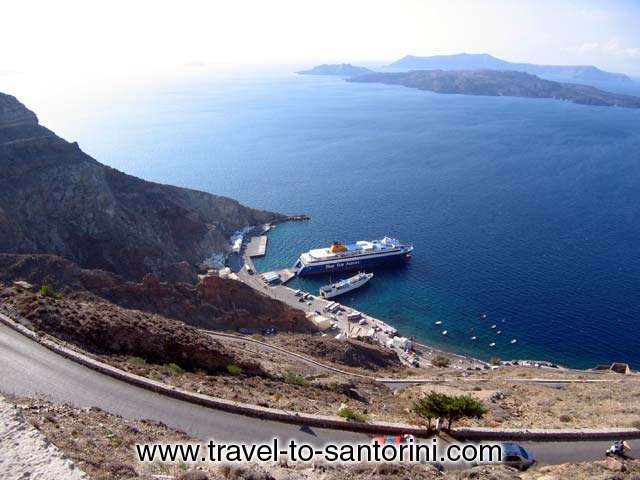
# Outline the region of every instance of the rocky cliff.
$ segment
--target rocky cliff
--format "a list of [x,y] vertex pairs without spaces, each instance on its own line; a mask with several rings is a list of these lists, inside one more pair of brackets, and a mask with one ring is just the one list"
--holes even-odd
[[219,330],[236,330],[240,328],[263,328],[274,327],[281,331],[308,333],[315,331],[315,327],[302,312],[270,298],[237,281],[210,276],[202,278],[197,285],[182,283],[162,282],[154,274],[147,274],[141,282],[128,281],[116,274],[102,270],[84,269],[70,261],[57,256],[41,254],[0,254],[0,281],[8,284],[15,280],[25,280],[37,287],[45,283],[66,297],[91,299],[97,297],[127,309],[135,309],[156,314],[203,328]]
[[11,96],[0,93],[0,251],[19,253],[52,253],[72,260],[83,267],[109,270],[131,280],[140,279],[149,271],[161,277],[182,281],[195,280],[195,266],[213,253],[223,251],[231,233],[239,228],[277,220],[281,215],[245,207],[231,199],[202,192],[144,181],[101,164],[80,150],[78,144],[67,142],[39,124],[36,115]]
[[603,91],[590,86],[549,81],[530,74],[516,71],[478,70],[417,70],[404,73],[375,73],[354,77],[346,81],[355,82],[394,84],[441,93],[492,96],[506,96],[536,98],[548,98],[569,101],[580,104],[602,106],[615,106],[631,108],[640,108],[640,97],[612,93]]

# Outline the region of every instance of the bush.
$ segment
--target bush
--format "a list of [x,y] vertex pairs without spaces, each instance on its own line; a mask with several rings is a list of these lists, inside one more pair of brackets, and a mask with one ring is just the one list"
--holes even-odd
[[336,393],[341,393],[344,391],[343,390],[339,383],[335,382],[330,382],[324,386],[325,390]]
[[239,366],[235,364],[230,364],[226,366],[228,372],[233,375],[239,375],[243,373],[243,369]]
[[564,423],[568,423],[572,421],[572,417],[569,415],[564,414],[559,416],[559,421]]
[[146,365],[147,363],[145,359],[141,357],[135,356],[131,356],[127,358],[127,360],[128,362],[136,365]]
[[305,386],[307,382],[305,378],[301,376],[291,372],[288,372],[286,376],[286,382],[292,384],[300,386]]
[[45,297],[56,299],[60,299],[61,295],[60,294],[55,292],[49,285],[45,283],[46,284],[42,284],[39,290],[40,295],[44,296]]
[[339,416],[348,420],[358,422],[366,422],[367,419],[365,415],[360,414],[348,408],[343,408],[339,410],[338,415]]
[[434,358],[433,359],[431,363],[436,367],[439,367],[444,368],[449,366],[450,364],[450,360],[447,356],[439,355]]
[[184,371],[180,366],[175,363],[170,363],[166,365],[167,367],[172,373],[177,374],[183,373]]
[[632,427],[637,429],[640,430],[640,418],[639,420],[635,420],[631,422],[631,425]]
[[496,357],[492,357],[490,360],[491,365],[496,366],[500,364],[501,360],[500,358]]

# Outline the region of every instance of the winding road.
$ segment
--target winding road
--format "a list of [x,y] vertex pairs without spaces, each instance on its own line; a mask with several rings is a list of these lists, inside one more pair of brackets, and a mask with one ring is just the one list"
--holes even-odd
[[[161,395],[112,378],[77,364],[52,352],[39,344],[0,324],[0,393],[22,396],[40,395],[54,402],[64,402],[80,407],[96,406],[106,411],[133,419],[147,418],[159,421],[203,440],[258,442],[271,440],[275,436],[285,440],[292,439],[318,445],[328,442],[369,442],[368,436],[360,433],[336,430],[311,428],[270,421],[265,421],[211,409]],[[537,459],[541,464],[559,463],[603,458],[603,453],[610,442],[604,441],[587,442],[524,442],[525,446],[535,453]]]

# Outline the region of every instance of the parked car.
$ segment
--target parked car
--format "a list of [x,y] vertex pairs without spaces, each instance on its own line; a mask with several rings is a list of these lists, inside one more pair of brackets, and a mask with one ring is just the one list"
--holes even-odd
[[534,464],[536,461],[532,452],[519,445],[518,443],[512,442],[501,442],[502,452],[502,462],[503,464],[517,468],[521,470],[525,470]]

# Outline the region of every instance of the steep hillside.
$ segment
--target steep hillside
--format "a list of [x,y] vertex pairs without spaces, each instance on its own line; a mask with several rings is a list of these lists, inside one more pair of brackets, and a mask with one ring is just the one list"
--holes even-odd
[[231,233],[239,228],[277,220],[281,215],[245,207],[234,200],[198,191],[144,181],[101,164],[80,150],[78,144],[67,142],[39,124],[36,115],[11,96],[0,93],[0,252],[31,253],[51,253],[73,260],[83,267],[109,270],[130,279],[140,279],[149,272],[174,280],[193,280],[196,265],[214,253],[223,250]]
[[207,329],[236,330],[240,328],[263,328],[274,327],[281,331],[311,333],[316,329],[302,312],[270,298],[237,281],[206,276],[196,286],[184,283],[161,282],[155,275],[149,274],[140,282],[127,281],[118,275],[103,270],[83,269],[72,262],[57,256],[40,254],[36,255],[0,254],[0,281],[8,284],[15,280],[26,280],[37,287],[45,283],[66,296],[85,298],[98,297],[125,308],[145,311]]
[[478,70],[418,70],[398,73],[376,73],[353,77],[347,81],[353,82],[395,84],[440,93],[491,96],[506,96],[536,98],[547,98],[570,101],[579,104],[602,106],[616,106],[630,108],[640,108],[640,97],[612,93],[603,91],[590,86],[558,82],[542,79],[534,75],[516,71]]
[[481,69],[518,71],[538,75],[550,75],[559,76],[578,81],[586,81],[631,82],[630,78],[623,74],[604,71],[594,66],[588,65],[542,65],[510,62],[500,59],[488,54],[470,54],[462,53],[451,55],[417,56],[408,55],[390,64],[388,68],[407,70],[470,70]]

